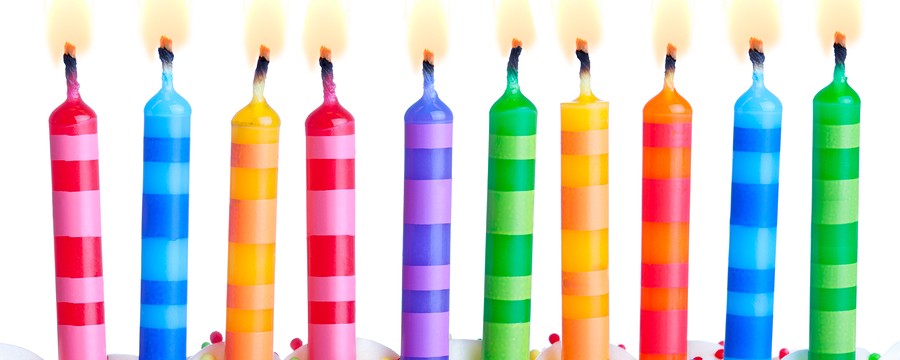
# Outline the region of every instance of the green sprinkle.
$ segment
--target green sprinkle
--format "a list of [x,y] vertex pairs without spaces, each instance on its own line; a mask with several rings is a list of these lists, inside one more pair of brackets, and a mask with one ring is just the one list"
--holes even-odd
[[203,342],[201,346],[201,349],[203,349],[208,346],[211,345],[210,342]]
[[869,357],[869,360],[876,360],[880,359],[881,355],[876,353],[871,353]]

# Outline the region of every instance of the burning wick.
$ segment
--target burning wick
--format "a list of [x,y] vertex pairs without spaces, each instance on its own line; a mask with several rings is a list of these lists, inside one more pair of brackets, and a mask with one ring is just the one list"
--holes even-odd
[[677,48],[673,44],[669,43],[667,46],[667,52],[665,60],[665,83],[666,87],[670,88],[674,88],[674,74],[675,70],[676,56]]
[[261,101],[264,97],[263,92],[264,94],[265,82],[269,63],[270,49],[264,45],[260,45],[259,56],[255,72],[255,75],[253,85],[254,97]]
[[590,64],[590,60],[587,41],[580,38],[576,39],[576,56],[580,62],[580,89],[582,97],[591,95],[591,83]]
[[519,58],[521,54],[522,50],[522,41],[516,38],[512,39],[512,46],[509,57],[507,69],[508,77],[508,90],[518,91],[519,87],[518,80],[518,66]]

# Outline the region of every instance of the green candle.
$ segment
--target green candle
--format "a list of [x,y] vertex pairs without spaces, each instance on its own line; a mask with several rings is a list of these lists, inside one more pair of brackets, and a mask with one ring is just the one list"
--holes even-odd
[[842,34],[836,33],[834,46],[836,62],[833,81],[816,95],[813,102],[813,145],[810,298],[810,335],[809,360],[823,360],[854,359],[856,344],[856,302],[859,168],[860,122],[860,98],[847,82],[844,63],[846,56],[845,39]]
[[507,71],[507,87],[504,93],[489,111],[490,128],[487,213],[483,340],[482,359],[487,360],[527,360],[529,356],[530,309],[532,262],[532,242],[535,165],[535,141],[537,113],[536,107],[520,91],[518,80],[518,59],[522,49],[519,40],[513,40]]

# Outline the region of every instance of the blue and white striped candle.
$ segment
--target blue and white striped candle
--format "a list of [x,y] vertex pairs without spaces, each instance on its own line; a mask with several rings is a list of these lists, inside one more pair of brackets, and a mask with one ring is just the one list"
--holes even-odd
[[141,360],[184,360],[186,352],[186,335],[188,223],[190,130],[191,108],[184,98],[175,92],[172,82],[172,63],[171,40],[162,38],[159,53],[163,66],[161,90],[146,105],[144,111],[144,149],[141,286],[140,341],[139,356]]
[[405,113],[405,158],[402,307],[401,360],[449,360],[449,314],[451,191],[452,135],[452,112],[438,97],[434,87],[433,55],[426,50],[423,63],[424,95]]
[[749,54],[753,64],[753,85],[737,101],[734,108],[733,172],[732,181],[727,305],[724,356],[726,360],[767,360],[772,358],[772,339],[779,166],[782,114],[782,103],[764,86],[762,41],[751,39]]

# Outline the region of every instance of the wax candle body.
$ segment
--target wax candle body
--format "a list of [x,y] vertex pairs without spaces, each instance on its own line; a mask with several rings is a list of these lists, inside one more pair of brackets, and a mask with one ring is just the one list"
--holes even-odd
[[608,213],[608,102],[599,100],[591,93],[581,95],[574,101],[561,104],[561,154],[562,300],[562,352],[565,359],[609,359]]
[[505,92],[492,106],[489,113],[489,134],[488,183],[483,340],[483,360],[525,359],[529,358],[532,258],[532,244],[535,161],[537,110],[533,103],[521,93],[518,82],[517,69],[508,69],[508,84]]
[[235,115],[232,121],[231,172],[231,195],[229,219],[228,276],[226,326],[226,359],[270,359],[273,352],[274,278],[278,151],[280,118],[259,93],[255,95],[252,101]]
[[401,357],[405,360],[448,359],[449,353],[450,226],[452,162],[452,112],[438,97],[434,88],[433,71],[426,71],[424,95],[405,113],[405,148],[404,197],[402,311]]
[[139,354],[141,359],[166,360],[183,360],[187,350],[186,346],[188,221],[190,134],[191,106],[173,89],[171,65],[164,66],[161,90],[149,100],[144,109],[144,152],[141,281],[140,346]]
[[68,84],[68,95],[66,100],[50,114],[49,124],[54,234],[58,344],[59,360],[106,360],[103,273],[102,269],[97,121],[96,113],[80,98],[74,58],[66,54],[65,59]]
[[811,360],[828,359],[854,359],[856,346],[856,304],[858,228],[859,155],[860,141],[860,98],[847,82],[842,62],[835,67],[833,81],[816,95],[813,101],[812,216],[811,227],[810,339],[809,356]]
[[752,86],[737,101],[734,107],[733,157],[727,305],[724,358],[731,360],[755,360],[771,358],[774,293],[776,237],[782,107],[781,101],[765,87],[760,63],[760,69],[754,69]]
[[311,360],[356,360],[355,309],[355,142],[354,117],[338,103],[334,91],[333,82],[328,80],[324,103],[310,114],[306,121],[307,193],[309,355]]
[[691,128],[692,110],[690,104],[676,92],[669,79],[661,92],[647,103],[643,110],[643,174],[642,197],[642,245],[640,355],[641,360],[685,359],[687,346],[688,247],[690,180]]

